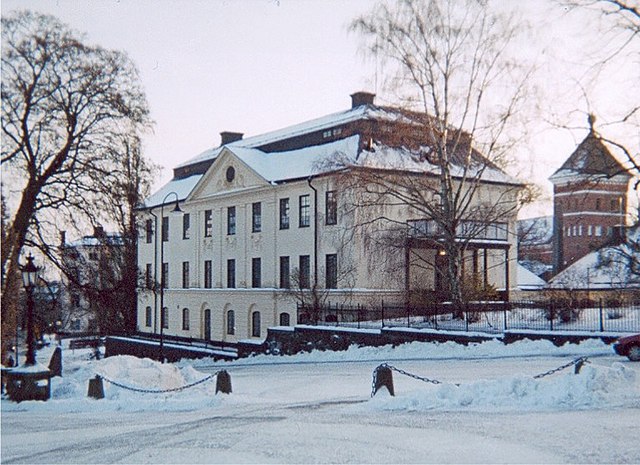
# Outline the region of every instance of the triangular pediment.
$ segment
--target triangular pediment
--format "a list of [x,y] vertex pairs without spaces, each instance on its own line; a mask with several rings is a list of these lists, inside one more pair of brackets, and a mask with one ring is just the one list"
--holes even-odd
[[205,198],[219,194],[268,185],[268,181],[261,176],[235,154],[233,153],[232,149],[225,147],[200,180],[190,195],[188,200],[193,200]]

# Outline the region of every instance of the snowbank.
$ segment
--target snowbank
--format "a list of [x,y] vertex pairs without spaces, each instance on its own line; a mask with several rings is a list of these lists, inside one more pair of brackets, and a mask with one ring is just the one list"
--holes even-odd
[[[52,378],[52,398],[47,402],[25,402],[18,404],[2,401],[2,411],[26,410],[48,412],[89,412],[112,411],[132,412],[153,411],[192,411],[218,406],[222,403],[236,405],[265,401],[263,395],[274,396],[278,391],[271,388],[254,398],[241,392],[228,396],[215,394],[216,378],[210,375],[220,369],[227,369],[233,378],[233,367],[266,366],[280,364],[301,365],[319,363],[369,362],[373,363],[390,362],[402,367],[401,361],[513,359],[540,356],[561,358],[558,365],[578,356],[612,355],[612,349],[598,339],[557,347],[548,341],[524,341],[508,345],[495,341],[465,346],[452,343],[412,343],[394,347],[352,347],[342,352],[318,351],[290,356],[271,356],[263,355],[231,362],[214,362],[210,359],[184,360],[177,364],[164,364],[148,359],[141,359],[130,356],[117,356],[97,361],[89,359],[90,349],[63,352],[63,377]],[[567,371],[537,380],[528,375],[516,375],[501,379],[474,379],[462,385],[422,385],[414,392],[399,392],[396,398],[379,395],[355,408],[374,410],[447,410],[466,409],[491,410],[501,409],[530,410],[592,408],[596,409],[624,405],[639,405],[640,393],[634,370],[616,362],[612,368],[584,366],[582,374],[576,376]],[[97,400],[87,397],[88,381],[97,375],[104,377],[105,399]],[[341,391],[340,382],[336,381],[317,392],[316,397],[324,398]],[[134,389],[149,390],[172,390],[208,379],[187,389],[160,393],[138,392],[115,385],[108,380]],[[284,392],[290,393],[296,389],[284,379],[280,388]],[[38,356],[44,358],[48,355],[41,351]]]
[[459,410],[472,411],[546,411],[607,408],[613,408],[633,404],[640,407],[640,388],[637,382],[635,370],[620,363],[614,363],[611,368],[605,367],[585,366],[577,376],[572,370],[538,379],[522,375],[496,380],[481,380],[457,386],[453,384],[434,385],[425,383],[418,390],[391,398],[385,388],[381,389],[367,405],[360,409],[399,411]]
[[63,411],[68,412],[91,411],[125,411],[130,412],[164,410],[186,411],[216,405],[221,401],[220,396],[215,396],[215,377],[187,389],[162,393],[146,393],[122,388],[107,381],[103,381],[105,399],[98,400],[87,397],[88,381],[97,375],[134,389],[151,390],[171,390],[195,383],[210,376],[210,374],[200,372],[189,366],[180,367],[170,364],[164,364],[148,359],[141,359],[131,356],[116,356],[97,361],[86,360],[87,351],[77,351],[65,363],[63,377],[52,377],[51,401],[43,402],[25,402],[18,404],[3,401],[2,410],[22,410],[26,408],[41,411]]

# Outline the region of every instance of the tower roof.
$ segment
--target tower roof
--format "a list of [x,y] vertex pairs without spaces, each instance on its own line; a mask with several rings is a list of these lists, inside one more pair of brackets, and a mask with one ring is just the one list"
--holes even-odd
[[602,140],[592,128],[592,129],[586,137],[559,169],[552,174],[549,179],[553,182],[567,176],[587,176],[610,177],[618,175],[624,175],[631,177],[627,170],[611,153]]

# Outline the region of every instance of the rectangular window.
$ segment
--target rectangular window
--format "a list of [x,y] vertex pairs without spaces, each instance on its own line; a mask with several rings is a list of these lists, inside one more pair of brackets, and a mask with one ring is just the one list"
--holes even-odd
[[258,202],[252,204],[252,232],[261,232],[261,204],[262,203]]
[[189,330],[190,325],[189,310],[188,308],[184,308],[182,311],[182,329],[185,330]]
[[169,327],[168,307],[164,307],[162,310],[161,315],[161,324],[163,329],[168,329]]
[[337,289],[337,254],[326,254],[326,289]]
[[325,201],[325,219],[326,225],[333,225],[337,224],[337,200],[335,191],[327,191]]
[[290,215],[289,198],[284,198],[279,200],[280,210],[280,220],[279,225],[280,229],[289,229],[290,225]]
[[280,259],[280,288],[285,289],[290,288],[290,261],[289,256],[281,256]]
[[169,239],[169,218],[167,217],[163,217],[162,220],[162,241],[166,243]]
[[204,265],[204,287],[207,288],[212,288],[212,261],[210,260],[205,260]]
[[205,210],[204,215],[204,237],[212,237],[212,232],[213,228],[212,221],[212,210]]
[[595,209],[599,211],[600,209],[601,211],[601,199],[599,198],[596,199],[596,204]]
[[236,210],[235,206],[231,206],[233,207],[228,207],[227,212],[227,235],[235,235],[236,233]]
[[153,285],[152,264],[146,264],[145,275],[145,286],[148,290],[153,288]]
[[183,240],[191,239],[190,238],[190,214],[188,213],[184,213],[183,216]]
[[235,273],[236,273],[235,266],[235,259],[228,259],[227,262],[227,288],[235,288],[236,286]]
[[593,229],[592,225],[588,225],[587,230],[587,232],[588,236],[592,236],[593,230]]
[[153,223],[151,219],[147,219],[145,223],[146,241],[146,243],[152,243],[153,227]]
[[299,258],[299,287],[302,289],[306,289],[310,288],[310,255],[300,255]]
[[310,195],[306,194],[299,197],[299,227],[310,227]]
[[261,288],[261,258],[252,258],[252,288]]
[[147,306],[145,310],[145,326],[147,327],[151,327],[152,325],[152,310],[150,306]]
[[182,265],[182,287],[185,289],[189,288],[189,262],[183,262]]
[[166,289],[169,285],[169,264],[165,262],[166,263],[162,263],[162,264],[161,287]]
[[595,236],[599,236],[598,237],[602,236],[602,226],[595,226]]
[[621,204],[621,200],[619,199],[613,199],[611,200],[610,201],[610,211],[615,212],[622,208],[620,206]]

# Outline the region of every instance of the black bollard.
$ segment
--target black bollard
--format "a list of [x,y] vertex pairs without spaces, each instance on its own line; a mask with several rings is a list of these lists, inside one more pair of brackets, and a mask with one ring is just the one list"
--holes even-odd
[[221,392],[225,394],[230,394],[232,391],[231,380],[230,376],[227,371],[223,370],[217,374],[216,385],[216,393]]
[[95,378],[89,380],[88,397],[91,397],[95,399],[104,399],[104,390],[103,386],[102,379],[99,375],[96,375]]
[[62,350],[59,345],[54,351],[49,363],[48,367],[51,373],[51,376],[62,376]]
[[373,395],[375,395],[382,386],[386,387],[388,391],[391,396],[395,396],[393,382],[392,370],[388,367],[382,365],[377,367],[374,373],[375,382]]
[[574,374],[579,374],[581,369],[585,363],[586,361],[586,359],[582,358],[583,359],[579,359],[575,365]]

